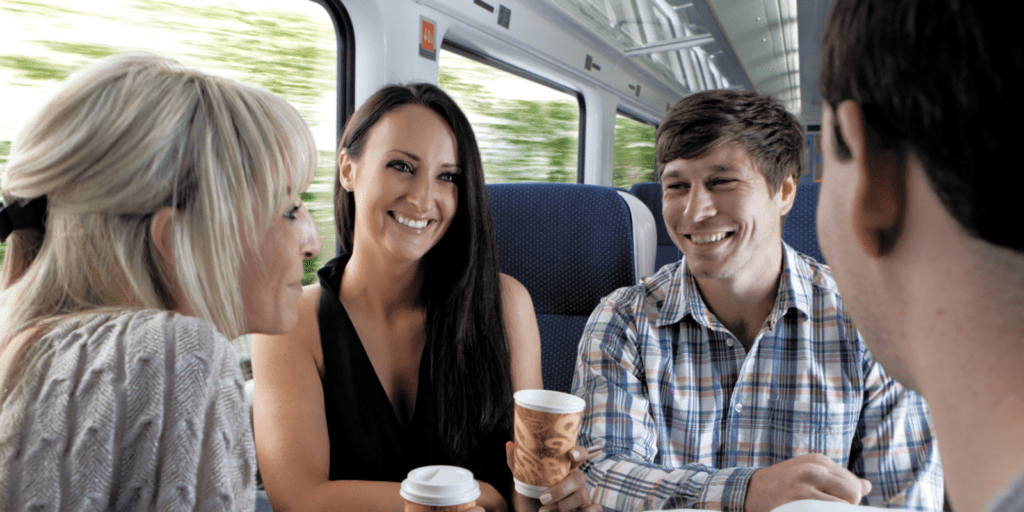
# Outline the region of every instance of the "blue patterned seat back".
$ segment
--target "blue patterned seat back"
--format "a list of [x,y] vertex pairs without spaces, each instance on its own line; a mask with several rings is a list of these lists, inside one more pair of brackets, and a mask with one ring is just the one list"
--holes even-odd
[[541,335],[543,379],[547,389],[569,392],[577,355],[577,347],[587,320],[601,298],[620,287],[636,284],[632,219],[629,206],[614,188],[594,185],[542,183],[488,184],[501,270],[521,282],[531,294]]
[[654,217],[657,231],[657,247],[655,269],[659,269],[667,264],[676,262],[682,257],[682,253],[671,239],[668,233],[662,212],[662,188],[660,183],[652,182],[634,183],[629,192],[640,199],[651,211]]
[[816,227],[816,216],[819,188],[819,183],[805,179],[799,185],[793,207],[787,216],[783,232],[783,239],[796,250],[811,257],[820,262],[826,263],[820,251]]

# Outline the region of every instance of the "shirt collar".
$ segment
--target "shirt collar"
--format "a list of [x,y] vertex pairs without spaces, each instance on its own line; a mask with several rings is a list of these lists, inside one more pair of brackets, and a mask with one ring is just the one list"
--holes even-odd
[[808,257],[802,255],[783,241],[784,254],[782,274],[776,304],[771,315],[772,326],[781,319],[790,309],[795,309],[809,319],[812,309],[813,287],[822,275],[808,263]]
[[[701,294],[695,278],[689,270],[684,256],[676,266],[662,270],[669,271],[667,293],[661,303],[656,325],[662,327],[680,322],[684,317],[691,316],[700,324],[707,328],[715,330],[726,330],[723,326],[707,307]],[[769,317],[769,324],[772,328],[790,309],[794,309],[808,317],[811,311],[812,289],[816,274],[805,259],[783,241],[783,266],[775,305]]]

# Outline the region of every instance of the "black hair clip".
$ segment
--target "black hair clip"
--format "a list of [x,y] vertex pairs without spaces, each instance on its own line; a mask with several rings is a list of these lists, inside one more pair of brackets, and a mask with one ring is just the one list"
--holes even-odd
[[5,204],[0,200],[0,243],[5,242],[7,238],[13,231],[21,229],[36,229],[44,233],[47,217],[47,199],[45,195],[30,199],[20,199],[10,204]]

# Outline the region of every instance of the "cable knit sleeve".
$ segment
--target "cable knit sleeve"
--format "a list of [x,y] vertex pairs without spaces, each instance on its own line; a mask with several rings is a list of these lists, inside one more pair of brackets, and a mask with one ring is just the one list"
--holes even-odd
[[29,370],[0,410],[0,507],[9,510],[249,510],[253,509],[255,460],[250,423],[245,411],[242,376],[229,342],[205,321],[164,312],[146,311],[108,315],[98,315],[63,323],[40,341]]

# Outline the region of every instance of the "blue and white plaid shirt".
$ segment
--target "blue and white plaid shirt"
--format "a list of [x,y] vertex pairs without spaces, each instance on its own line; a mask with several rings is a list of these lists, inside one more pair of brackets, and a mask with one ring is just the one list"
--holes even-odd
[[786,246],[776,304],[748,354],[738,340],[709,311],[684,261],[666,266],[637,285],[620,289],[603,299],[590,318],[580,343],[573,393],[587,400],[578,444],[603,447],[601,454],[583,467],[595,499],[607,509],[625,511],[689,507],[742,511],[752,472],[806,453],[821,453],[872,483],[872,491],[861,504],[941,511],[943,500],[942,470],[925,399],[892,380],[874,359],[849,320],[828,268]]

